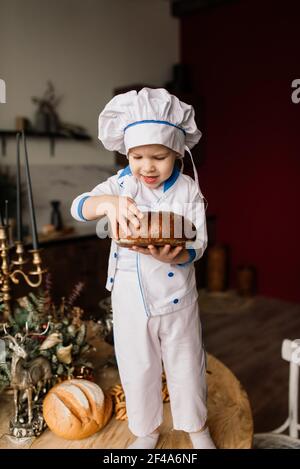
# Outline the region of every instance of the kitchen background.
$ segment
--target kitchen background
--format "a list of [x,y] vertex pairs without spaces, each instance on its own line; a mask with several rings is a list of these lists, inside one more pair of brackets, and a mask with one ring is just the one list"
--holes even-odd
[[[50,200],[57,199],[61,201],[61,210],[65,224],[76,226],[76,230],[94,232],[94,227],[84,227],[73,220],[69,213],[70,204],[75,195],[90,189],[116,171],[114,154],[105,150],[97,138],[97,123],[98,115],[117,88],[136,83],[146,83],[158,88],[171,78],[173,65],[179,61],[179,21],[170,14],[169,2],[157,0],[152,1],[120,0],[109,2],[90,0],[84,3],[79,0],[46,1],[30,0],[25,2],[0,0],[0,37],[1,76],[6,82],[7,103],[0,107],[0,130],[10,130],[15,128],[17,115],[27,117],[34,123],[37,105],[32,102],[32,96],[42,97],[50,79],[53,83],[56,95],[62,98],[57,110],[62,121],[84,127],[91,140],[85,141],[60,140],[55,143],[55,156],[51,157],[48,139],[29,139],[28,146],[34,195],[39,230],[50,221]],[[16,143],[12,137],[6,140],[6,156],[0,155],[0,166],[9,165],[13,176],[16,162]]]
[[[13,179],[16,167],[16,141],[9,133],[28,118],[33,126],[38,121],[37,106],[31,97],[42,97],[50,80],[57,96],[63,96],[56,109],[65,129],[73,129],[73,138],[37,138],[28,136],[27,140],[37,222],[47,260],[60,278],[56,288],[59,298],[66,287],[82,277],[89,285],[84,298],[85,305],[94,314],[100,300],[109,293],[104,288],[109,244],[95,237],[94,223],[76,223],[68,212],[73,198],[114,174],[125,160],[104,149],[97,139],[97,116],[113,95],[122,90],[137,89],[141,86],[165,87],[194,106],[203,138],[193,152],[203,193],[208,201],[209,250],[196,267],[202,305],[204,331],[208,350],[226,363],[242,382],[248,392],[256,431],[267,431],[280,425],[287,414],[288,366],[280,357],[282,339],[299,337],[300,300],[299,199],[299,126],[300,104],[292,100],[293,81],[300,78],[299,45],[300,1],[256,0],[81,0],[0,0],[0,78],[6,81],[7,103],[0,105],[0,189],[7,188],[7,170]],[[50,222],[52,200],[59,200],[64,225],[75,231],[47,241],[45,231]],[[24,201],[24,222],[28,224],[28,214]],[[217,294],[207,297],[207,289]],[[9,205],[13,211],[13,194]],[[240,296],[232,295],[237,289]]]

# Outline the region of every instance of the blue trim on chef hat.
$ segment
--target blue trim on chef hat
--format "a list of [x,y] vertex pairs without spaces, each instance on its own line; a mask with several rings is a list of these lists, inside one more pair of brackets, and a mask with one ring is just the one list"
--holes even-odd
[[180,130],[186,135],[186,132],[182,127],[178,126],[177,125],[167,121],[155,120],[140,120],[142,121],[138,121],[128,124],[124,129],[124,134],[128,128],[141,124],[153,123],[158,124],[168,125],[176,128]]

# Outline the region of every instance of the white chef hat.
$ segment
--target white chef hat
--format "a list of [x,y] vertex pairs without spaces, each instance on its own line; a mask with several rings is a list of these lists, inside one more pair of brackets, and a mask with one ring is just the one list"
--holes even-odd
[[184,156],[185,146],[191,148],[197,144],[202,134],[197,128],[194,117],[194,110],[192,106],[180,101],[176,96],[172,95],[166,90],[162,88],[158,89],[144,88],[138,92],[134,90],[114,96],[100,114],[98,124],[98,136],[106,149],[127,155],[130,148],[137,146],[149,144],[161,144]]
[[138,92],[134,90],[117,95],[111,99],[100,114],[98,122],[98,137],[106,149],[118,152],[127,156],[130,148],[150,144],[161,144],[175,151],[183,158],[186,149],[190,155],[193,164],[195,180],[198,184],[197,173],[190,150],[197,144],[202,135],[195,122],[195,114],[193,106],[186,104],[163,88],[153,89],[145,87]]

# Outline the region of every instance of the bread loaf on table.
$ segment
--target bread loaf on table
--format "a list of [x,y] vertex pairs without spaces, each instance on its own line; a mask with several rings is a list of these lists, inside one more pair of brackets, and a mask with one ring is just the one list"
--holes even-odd
[[85,438],[95,433],[105,426],[112,414],[112,400],[109,394],[104,393],[98,385],[88,380],[77,379],[73,379],[62,382],[51,388],[44,400],[43,407],[43,414],[46,422],[51,431],[62,438],[73,440]]
[[132,235],[125,233],[119,223],[117,225],[117,232],[119,239],[115,240],[120,247],[128,247],[134,245],[143,247],[146,247],[150,244],[157,246],[163,246],[169,243],[172,247],[181,246],[185,247],[186,241],[193,241],[196,237],[196,229],[193,223],[181,215],[171,212],[163,211],[155,212],[149,211],[151,212],[143,212],[144,216],[140,221],[140,227],[136,228],[130,221],[128,227]]

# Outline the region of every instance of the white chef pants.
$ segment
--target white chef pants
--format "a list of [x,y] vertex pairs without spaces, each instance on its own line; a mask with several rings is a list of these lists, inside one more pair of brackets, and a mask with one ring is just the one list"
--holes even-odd
[[204,425],[207,418],[206,397],[205,353],[202,346],[201,329],[197,301],[190,306],[176,312],[157,316],[146,316],[136,272],[117,270],[111,297],[112,301],[115,350],[121,382],[125,393],[129,429],[135,436],[144,436],[154,431],[163,422],[162,383],[162,360],[166,375],[174,429],[189,432],[199,431]]

